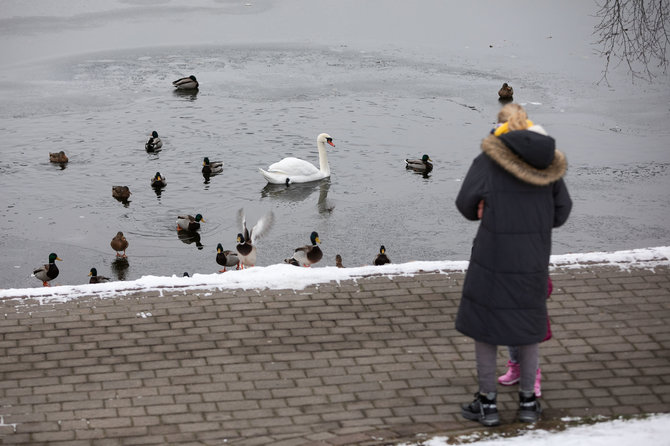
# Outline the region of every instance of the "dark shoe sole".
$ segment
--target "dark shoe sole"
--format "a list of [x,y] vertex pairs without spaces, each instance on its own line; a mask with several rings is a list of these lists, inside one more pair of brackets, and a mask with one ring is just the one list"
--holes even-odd
[[500,419],[498,414],[490,414],[486,416],[482,417],[478,414],[473,413],[464,409],[462,409],[461,413],[464,418],[472,421],[476,421],[487,427],[500,425]]
[[541,411],[542,410],[536,410],[538,411],[532,410],[534,411],[519,411],[518,413],[518,417],[519,421],[526,423],[534,423],[538,421],[540,417]]

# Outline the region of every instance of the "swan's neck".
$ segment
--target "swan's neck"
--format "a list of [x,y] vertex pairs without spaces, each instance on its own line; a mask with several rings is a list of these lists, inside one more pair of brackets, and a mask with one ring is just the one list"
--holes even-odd
[[319,157],[319,161],[320,171],[326,175],[330,175],[330,171],[325,143],[319,141],[317,144]]

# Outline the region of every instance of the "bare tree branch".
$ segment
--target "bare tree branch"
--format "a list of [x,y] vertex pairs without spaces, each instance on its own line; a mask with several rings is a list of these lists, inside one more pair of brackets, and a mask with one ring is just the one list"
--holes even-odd
[[599,82],[604,81],[609,84],[607,75],[611,68],[625,62],[633,82],[637,79],[642,79],[650,82],[654,79],[653,64],[657,63],[656,68],[660,68],[665,75],[668,67],[667,51],[670,40],[670,0],[604,0],[598,4],[599,9],[595,16],[600,18],[600,22],[595,28],[594,33],[597,37],[596,44],[600,46],[600,53],[605,56],[605,65],[602,77]]

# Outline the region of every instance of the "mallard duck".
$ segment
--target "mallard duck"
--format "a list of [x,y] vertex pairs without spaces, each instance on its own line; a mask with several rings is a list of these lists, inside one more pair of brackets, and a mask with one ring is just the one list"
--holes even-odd
[[161,188],[166,186],[166,178],[159,173],[161,172],[156,172],[155,176],[151,179],[151,186],[154,188]]
[[147,152],[157,152],[161,150],[163,145],[162,141],[159,137],[157,131],[153,131],[149,139],[145,145],[145,148]]
[[343,264],[342,263],[342,258],[340,254],[337,254],[335,257],[336,267],[340,268],[344,268]]
[[42,281],[44,287],[50,286],[48,282],[56,278],[59,274],[59,270],[55,263],[56,260],[63,261],[54,253],[50,253],[48,258],[50,262],[35,269],[34,268],[33,274],[36,278]]
[[406,169],[410,169],[419,172],[428,172],[432,171],[433,167],[432,160],[427,154],[424,154],[421,159],[405,159],[406,163]]
[[100,283],[109,282],[111,279],[108,277],[102,276],[98,276],[97,273],[97,269],[95,268],[91,268],[89,274],[90,278],[89,283],[93,284]]
[[236,248],[242,269],[245,267],[252,267],[255,265],[257,256],[256,242],[270,230],[274,221],[274,215],[271,210],[258,221],[250,231],[247,227],[245,215],[243,209],[239,209],[238,214],[238,222],[241,222],[243,232],[238,234],[237,238],[238,242]]
[[268,170],[259,169],[262,174],[269,183],[280,184],[302,183],[320,180],[330,176],[330,170],[325,145],[326,143],[334,147],[333,139],[327,133],[323,133],[317,136],[317,146],[319,157],[319,167],[318,169],[311,163],[307,161],[293,157],[288,157],[269,166]]
[[499,95],[499,99],[505,100],[509,100],[513,98],[513,88],[507,83],[503,83],[503,84],[498,93]]
[[59,151],[61,152],[53,153],[49,153],[50,162],[55,163],[59,163],[61,164],[68,163],[69,160],[64,151]]
[[224,163],[220,161],[210,161],[208,157],[205,157],[203,161],[202,174],[206,176],[219,174],[223,171],[223,167]]
[[[114,237],[110,243],[110,245],[116,252],[116,256],[126,258],[127,256],[125,252],[129,244],[124,235],[120,230]],[[123,254],[119,254],[120,251],[123,251]]]
[[205,221],[201,214],[197,213],[195,217],[190,215],[181,215],[177,217],[177,230],[197,231],[200,227],[200,222],[205,222]]
[[119,200],[126,200],[130,197],[131,193],[128,187],[129,186],[112,186],[112,194],[113,198],[115,198]]
[[390,263],[392,263],[386,254],[386,249],[384,245],[381,245],[379,253],[377,255],[374,260],[374,265],[382,265]]
[[176,89],[181,90],[193,90],[199,88],[199,83],[194,75],[189,75],[191,76],[181,78],[172,82]]
[[224,250],[220,242],[217,246],[216,262],[224,268],[218,272],[225,272],[227,267],[236,266],[236,269],[239,269],[239,259],[237,253],[229,250]]
[[321,243],[317,232],[313,231],[310,236],[311,245],[306,245],[302,247],[296,248],[292,257],[284,260],[286,263],[295,264],[295,262],[306,267],[308,267],[320,261],[323,255],[320,247],[316,244]]

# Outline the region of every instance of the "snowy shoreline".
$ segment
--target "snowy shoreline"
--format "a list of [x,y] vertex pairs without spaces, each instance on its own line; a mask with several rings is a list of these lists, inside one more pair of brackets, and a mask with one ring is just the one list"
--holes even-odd
[[[46,287],[18,289],[0,289],[0,299],[25,298],[36,298],[41,304],[63,302],[85,296],[95,295],[99,297],[121,296],[141,292],[160,291],[167,289],[193,290],[268,289],[288,289],[301,290],[308,286],[348,280],[354,280],[375,275],[388,276],[402,275],[407,276],[428,272],[451,273],[464,273],[467,269],[468,261],[417,261],[401,264],[392,264],[381,266],[365,266],[348,268],[326,267],[300,268],[284,264],[279,264],[223,273],[205,274],[195,274],[191,277],[165,276],[144,276],[134,281],[118,281],[99,284],[65,285]],[[670,246],[611,252],[594,252],[551,256],[550,269],[564,268],[584,268],[614,266],[625,270],[631,268],[651,268],[670,265]]]

